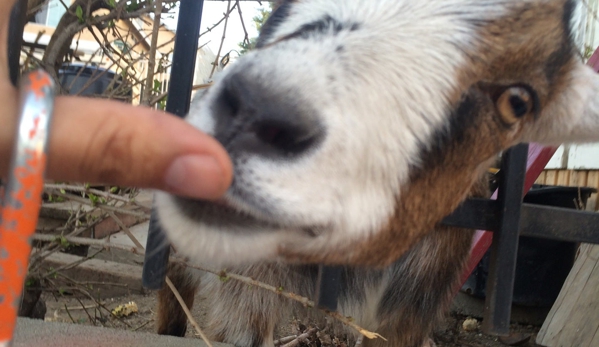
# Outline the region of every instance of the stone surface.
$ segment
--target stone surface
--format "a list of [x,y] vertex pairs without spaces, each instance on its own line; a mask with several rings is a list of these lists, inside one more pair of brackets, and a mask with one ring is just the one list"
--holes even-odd
[[[95,226],[94,227],[94,237],[97,239],[102,239],[108,236],[118,232],[122,229],[113,218],[106,218]],[[137,224],[141,221],[141,218],[127,214],[120,213],[116,212],[115,215],[126,227],[130,227]]]
[[471,332],[472,331],[476,331],[478,328],[478,322],[476,319],[472,318],[467,318],[462,324],[462,329],[465,331]]
[[[132,332],[130,331],[63,323],[45,322],[38,320],[19,318],[16,329],[13,347],[85,347],[169,347],[208,347],[201,339],[170,337],[147,333]],[[231,347],[231,345],[213,343],[214,347]]]
[[[129,229],[132,235],[145,247],[146,245],[149,226],[149,221],[144,222],[131,227]],[[110,242],[113,243],[134,247],[135,245],[134,243],[127,234],[121,231],[110,236]]]

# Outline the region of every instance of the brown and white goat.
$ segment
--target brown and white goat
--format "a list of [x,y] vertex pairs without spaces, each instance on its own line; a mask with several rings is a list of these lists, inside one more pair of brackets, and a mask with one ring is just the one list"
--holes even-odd
[[[224,198],[218,202],[192,200],[160,193],[156,196],[160,222],[177,251],[195,262],[229,269],[310,297],[314,290],[315,264],[342,264],[346,266],[339,306],[344,315],[354,317],[358,323],[385,336],[392,347],[421,346],[426,344],[435,319],[445,311],[468,255],[472,233],[438,226],[438,222],[470,194],[498,152],[520,142],[562,143],[599,140],[599,77],[581,61],[573,39],[573,21],[580,4],[573,0],[284,0],[265,25],[256,48],[226,70],[202,98],[193,104],[187,121],[217,138],[229,152],[234,164],[234,182]],[[190,304],[200,282],[210,301],[208,334],[214,339],[245,347],[272,346],[274,326],[289,303],[276,295],[180,269],[170,274]],[[159,333],[182,335],[187,321],[166,288],[160,294]],[[378,345],[383,341],[372,340],[364,345]]]

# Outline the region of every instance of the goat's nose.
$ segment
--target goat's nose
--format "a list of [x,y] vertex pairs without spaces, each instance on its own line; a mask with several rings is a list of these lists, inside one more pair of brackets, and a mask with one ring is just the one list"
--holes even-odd
[[216,122],[215,135],[216,139],[220,141],[231,154],[244,153],[270,157],[288,157],[300,155],[317,146],[324,135],[324,129],[316,114],[309,105],[304,104],[289,93],[284,93],[272,86],[250,80],[240,72],[226,77],[213,105],[214,117]]

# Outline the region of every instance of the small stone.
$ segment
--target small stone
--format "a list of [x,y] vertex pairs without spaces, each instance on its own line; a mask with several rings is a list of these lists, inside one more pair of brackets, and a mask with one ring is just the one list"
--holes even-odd
[[464,331],[476,331],[478,327],[478,322],[476,319],[472,318],[469,318],[463,321],[462,327]]
[[113,309],[111,312],[114,316],[119,317],[126,317],[134,313],[138,313],[138,307],[136,303],[134,302],[129,302],[129,303],[122,305],[120,305]]

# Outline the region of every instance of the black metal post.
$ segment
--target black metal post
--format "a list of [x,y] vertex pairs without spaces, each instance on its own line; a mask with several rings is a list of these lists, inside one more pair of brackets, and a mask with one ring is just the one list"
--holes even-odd
[[142,283],[145,288],[153,290],[161,289],[164,284],[167,273],[168,263],[168,259],[170,255],[170,246],[165,234],[160,227],[155,208],[153,208],[151,214],[144,258],[144,264],[142,274]]
[[493,242],[491,248],[491,259],[487,284],[487,290],[484,316],[482,329],[485,333],[493,335],[509,335],[509,329],[518,244],[520,219],[523,193],[523,188],[526,172],[526,162],[528,154],[528,145],[523,143],[505,152],[501,169],[502,175],[497,198],[501,215],[498,229],[493,235]]
[[181,0],[180,4],[178,21],[173,58],[170,83],[168,90],[168,98],[166,107],[166,111],[181,117],[186,117],[190,106],[198,44],[204,0]]
[[20,56],[23,39],[23,33],[27,18],[27,12],[28,0],[18,0],[15,4],[11,12],[8,36],[8,59],[10,79],[13,85],[17,86],[20,74]]
[[[173,58],[166,111],[183,118],[188,113],[190,105],[198,43],[204,0],[181,0],[179,10],[178,21]],[[164,284],[170,251],[170,246],[159,224],[155,211],[153,209],[149,229],[142,278],[143,286],[148,289],[156,290],[162,288]]]
[[319,266],[316,288],[315,300],[318,308],[330,311],[336,311],[338,304],[338,298],[341,287],[341,280],[343,268],[342,266]]

